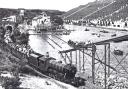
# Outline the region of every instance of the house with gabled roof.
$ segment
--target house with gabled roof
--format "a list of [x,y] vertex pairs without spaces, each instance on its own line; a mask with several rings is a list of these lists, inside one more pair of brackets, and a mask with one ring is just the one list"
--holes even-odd
[[36,28],[37,29],[45,29],[43,28],[51,27],[51,23],[50,16],[47,15],[46,12],[43,12],[39,15],[38,15],[32,19],[32,26]]

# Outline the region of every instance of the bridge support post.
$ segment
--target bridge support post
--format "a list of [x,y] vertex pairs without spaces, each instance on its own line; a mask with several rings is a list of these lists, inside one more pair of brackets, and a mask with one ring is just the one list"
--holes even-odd
[[104,78],[105,89],[107,89],[107,66],[106,68],[107,60],[107,45],[105,43],[104,47],[105,45],[104,51],[104,55],[105,59],[104,57],[105,66],[104,73],[105,73]]
[[79,71],[81,71],[81,58],[80,49],[79,52]]
[[84,53],[85,49],[83,47],[83,73],[85,70],[85,62]]
[[71,61],[70,62],[72,65],[72,52],[71,50],[70,55]]
[[[108,43],[108,65],[110,66],[110,43]],[[108,69],[108,77],[110,77],[110,68],[109,66]]]
[[76,67],[78,65],[77,62],[78,62],[77,57],[77,49],[76,52]]
[[110,43],[106,43],[105,45],[104,43],[104,61],[105,65],[103,66],[105,66],[104,71],[104,83],[105,89],[109,89],[109,87],[107,87],[107,77],[111,76],[110,75],[110,67],[107,68],[106,64],[107,65],[111,66],[110,65]]
[[65,54],[65,61],[67,64],[66,52]]
[[95,85],[95,57],[96,47],[93,43],[92,48],[92,81]]

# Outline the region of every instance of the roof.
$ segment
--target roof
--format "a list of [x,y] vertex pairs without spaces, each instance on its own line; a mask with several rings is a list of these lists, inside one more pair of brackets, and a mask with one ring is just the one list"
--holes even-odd
[[46,15],[47,16],[46,12],[43,12],[39,15]]
[[45,14],[45,17],[51,17],[47,15],[46,12],[43,12],[41,13],[32,19],[35,20],[40,19],[44,17]]
[[31,53],[30,55],[37,58],[40,57],[45,56],[38,53],[34,52],[35,53]]
[[35,20],[43,18],[41,17],[43,16],[39,15],[33,18]]

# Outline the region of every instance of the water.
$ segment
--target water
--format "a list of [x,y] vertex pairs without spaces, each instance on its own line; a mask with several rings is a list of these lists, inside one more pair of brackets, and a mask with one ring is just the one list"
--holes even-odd
[[[67,45],[67,43],[59,39],[60,38],[64,39],[63,38],[62,36],[55,36],[51,34],[53,33],[49,32],[44,32],[44,34],[36,35],[30,35],[29,39],[30,39],[29,43],[33,50],[44,55],[47,53],[45,52],[49,52],[50,56],[51,56],[58,59],[59,57],[59,56],[58,52],[64,49],[68,49],[71,48],[71,47]],[[31,33],[35,33],[33,32],[31,31]],[[65,39],[63,40],[67,40],[69,39]]]

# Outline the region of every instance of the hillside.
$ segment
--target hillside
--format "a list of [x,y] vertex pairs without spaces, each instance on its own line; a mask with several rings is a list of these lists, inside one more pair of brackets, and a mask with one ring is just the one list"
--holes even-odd
[[[105,7],[100,10],[97,11],[93,13],[88,16],[87,15],[85,19],[88,20],[101,19],[102,19],[110,15],[113,15],[113,13],[117,13],[117,12],[125,7],[126,7],[128,2],[125,0],[120,0],[122,1],[118,1],[111,3]],[[123,13],[122,14],[123,16]]]
[[[64,12],[57,10],[50,10],[36,9],[25,9],[25,16],[30,19],[31,19],[37,15],[44,11],[49,15],[51,16],[52,15],[62,15]],[[7,17],[11,15],[18,15],[19,14],[19,10],[17,9],[1,8],[0,9],[0,19],[4,18],[2,17]]]
[[104,3],[110,3],[116,0],[96,0],[97,2]]
[[62,18],[68,21],[69,20],[84,20],[85,23],[87,23],[91,21],[94,21],[96,24],[98,21],[98,24],[106,25],[110,25],[109,23],[116,21],[128,21],[128,10],[127,12],[128,6],[128,0],[96,0],[96,1],[89,3],[85,5],[80,6],[72,9],[73,10],[70,10],[64,14],[63,13]]
[[74,19],[72,20],[76,19],[75,20],[81,19],[87,15],[91,14],[89,13],[93,13],[93,12],[98,10],[112,2],[114,0],[104,0],[106,1],[102,0],[96,0],[95,2],[91,2],[87,4],[78,6],[78,7],[72,9],[67,12],[61,16],[63,17],[61,18],[70,19]]
[[87,6],[89,4],[85,5],[81,5],[68,11],[60,17],[64,18],[68,16],[69,15],[70,15],[75,12]]

